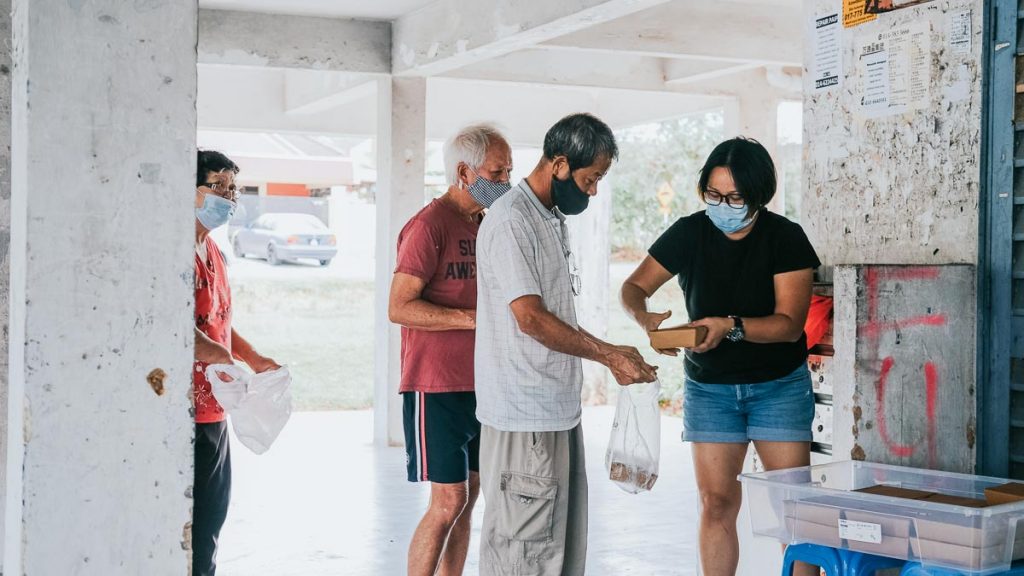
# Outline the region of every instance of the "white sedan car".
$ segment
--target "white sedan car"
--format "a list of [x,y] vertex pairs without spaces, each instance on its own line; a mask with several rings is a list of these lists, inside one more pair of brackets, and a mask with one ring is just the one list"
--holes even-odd
[[287,261],[293,261],[303,258],[318,260],[321,266],[327,266],[337,253],[336,238],[319,218],[310,214],[294,213],[269,213],[261,216],[247,226],[237,231],[232,240],[233,254],[239,258],[250,256],[266,259],[272,266]]

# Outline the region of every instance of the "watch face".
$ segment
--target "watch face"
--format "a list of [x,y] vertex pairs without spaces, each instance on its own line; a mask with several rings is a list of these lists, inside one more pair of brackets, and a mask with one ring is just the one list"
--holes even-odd
[[735,327],[730,329],[726,336],[727,339],[733,342],[738,342],[744,339],[745,334],[743,330],[739,327]]

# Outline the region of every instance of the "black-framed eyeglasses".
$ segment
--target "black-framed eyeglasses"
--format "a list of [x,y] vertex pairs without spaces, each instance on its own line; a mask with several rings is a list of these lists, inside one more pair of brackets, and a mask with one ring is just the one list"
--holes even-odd
[[722,195],[713,191],[704,191],[704,199],[707,204],[711,206],[717,206],[721,204],[723,200],[726,202],[729,207],[736,208],[741,208],[747,206],[743,197],[739,194]]
[[233,183],[228,185],[218,182],[208,182],[204,185],[211,189],[216,195],[233,202],[237,200],[240,192],[238,187]]

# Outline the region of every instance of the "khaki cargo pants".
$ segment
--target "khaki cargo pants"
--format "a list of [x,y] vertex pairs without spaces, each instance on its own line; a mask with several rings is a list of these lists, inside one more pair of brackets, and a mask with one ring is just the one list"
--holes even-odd
[[582,429],[580,425],[571,430],[556,432],[504,432],[484,425],[481,432],[480,463],[481,488],[486,502],[481,533],[480,576],[583,576],[585,572],[588,515],[587,504],[588,495]]

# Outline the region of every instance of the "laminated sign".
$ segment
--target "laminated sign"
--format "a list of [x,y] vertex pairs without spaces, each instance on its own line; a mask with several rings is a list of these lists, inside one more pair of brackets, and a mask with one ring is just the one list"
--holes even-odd
[[812,73],[813,93],[827,91],[839,86],[842,73],[841,33],[840,16],[838,12],[834,12],[825,15],[814,17],[811,23],[812,27],[813,49]]

